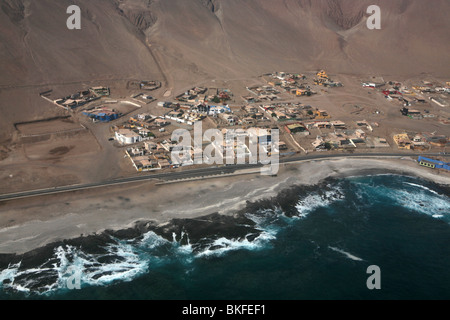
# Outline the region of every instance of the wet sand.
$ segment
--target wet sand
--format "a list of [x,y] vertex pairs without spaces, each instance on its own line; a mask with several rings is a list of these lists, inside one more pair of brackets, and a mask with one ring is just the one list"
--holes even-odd
[[357,175],[395,173],[422,177],[440,184],[450,185],[450,175],[420,167],[412,158],[397,159],[351,159],[316,161],[308,161],[282,166],[277,177],[269,177],[254,174],[162,185],[157,185],[153,182],[140,183],[79,192],[0,203],[0,254],[22,254],[54,242],[102,233],[106,230],[120,230],[134,227],[137,222],[151,222],[157,225],[162,225],[174,219],[190,219],[199,218],[215,213],[226,215],[232,215],[245,208],[247,202],[273,197],[294,185],[315,185],[329,177],[336,178]]

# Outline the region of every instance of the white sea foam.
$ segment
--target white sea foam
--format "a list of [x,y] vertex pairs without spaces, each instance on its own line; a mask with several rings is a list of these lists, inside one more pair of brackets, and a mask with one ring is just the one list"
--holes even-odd
[[392,187],[381,184],[376,184],[370,185],[360,182],[352,182],[359,187],[359,193],[363,194],[363,198],[367,197],[369,205],[373,205],[374,201],[381,201],[387,198],[388,202],[399,205],[412,211],[428,215],[436,219],[444,219],[450,222],[450,200],[448,196],[440,194],[434,190],[431,189],[418,183],[407,182],[403,182],[403,186],[394,186]]
[[[148,259],[142,259],[136,251],[134,246],[122,242],[118,242],[105,247],[106,254],[86,254],[82,250],[69,246],[60,246],[56,248],[54,256],[43,265],[33,268],[21,270],[19,264],[11,266],[0,273],[0,284],[3,283],[3,288],[6,288],[25,293],[33,292],[39,294],[47,294],[59,290],[67,289],[68,280],[74,274],[80,274],[80,281],[82,285],[99,286],[104,286],[116,281],[129,281],[148,270]],[[39,284],[52,278],[56,279],[53,283],[43,286]],[[109,262],[99,261],[108,257],[112,259]],[[71,269],[72,273],[67,272]]]
[[446,218],[450,218],[450,202],[448,197],[444,195],[441,195],[426,187],[418,185],[414,185],[415,187],[419,187],[424,190],[418,191],[406,190],[402,189],[394,190],[390,190],[385,193],[387,197],[400,204],[404,207],[416,212],[422,213],[438,219]]
[[292,222],[293,218],[288,218],[283,211],[279,207],[274,209],[266,209],[260,210],[255,214],[246,213],[246,217],[254,222],[256,224],[252,227],[254,228],[274,238],[275,238],[278,233],[282,228],[281,224],[283,222],[287,223]]
[[297,203],[296,208],[301,218],[306,218],[310,213],[319,208],[328,206],[337,201],[345,199],[344,198],[342,190],[338,186],[333,190],[325,191],[322,195],[317,192],[308,195]]
[[413,183],[405,182],[405,184],[412,186],[417,187],[430,192],[436,195],[439,195],[439,193],[437,193],[437,192],[422,185],[415,184]]
[[354,261],[364,261],[364,260],[341,249],[334,247],[328,246],[328,248],[345,256],[349,259],[353,260]]
[[[117,281],[130,281],[149,270],[151,263],[164,263],[174,258],[184,262],[191,263],[194,259],[212,256],[220,256],[228,252],[238,250],[255,250],[265,247],[267,243],[274,239],[275,230],[263,231],[252,242],[247,239],[228,239],[223,237],[213,241],[198,253],[194,254],[194,250],[187,233],[183,231],[180,235],[172,234],[173,240],[169,241],[151,231],[145,234],[138,240],[122,241],[114,238],[111,244],[104,247],[104,253],[94,254],[89,254],[81,249],[70,246],[60,246],[55,248],[54,255],[42,265],[27,269],[21,269],[21,264],[10,265],[7,269],[0,271],[0,287],[25,294],[33,293],[45,295],[60,290],[66,290],[69,279],[75,274],[80,276],[81,286],[106,286]],[[264,223],[264,219],[260,220],[261,228]],[[49,279],[52,283],[48,284]]]
[[252,241],[250,241],[246,238],[242,239],[228,239],[223,237],[215,240],[205,249],[197,254],[196,257],[198,258],[216,256],[216,257],[221,256],[231,251],[243,250],[247,250],[252,251],[261,249],[265,247],[271,241],[276,237],[266,232],[262,232],[259,236]]
[[7,281],[10,283],[13,283],[16,276],[19,270],[21,263],[16,264],[10,265],[9,265],[7,269],[2,270],[0,273],[0,287],[4,286],[4,282]]
[[139,243],[139,245],[147,249],[154,249],[167,244],[169,243],[169,241],[158,235],[155,232],[151,231],[144,234],[142,239]]
[[196,258],[213,257],[211,256],[217,257],[222,256],[228,252],[242,250],[252,251],[264,249],[275,239],[277,234],[281,228],[277,223],[281,219],[286,217],[283,212],[279,209],[274,210],[270,209],[259,210],[256,214],[247,213],[246,217],[255,223],[254,228],[260,232],[258,236],[251,241],[248,238],[255,235],[253,234],[249,234],[245,237],[237,239],[229,239],[224,237],[214,240],[209,244],[200,252],[195,255]]

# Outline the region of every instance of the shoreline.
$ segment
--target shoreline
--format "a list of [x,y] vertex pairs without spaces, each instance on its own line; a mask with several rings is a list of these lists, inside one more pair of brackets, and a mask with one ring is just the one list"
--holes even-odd
[[87,191],[62,195],[46,196],[26,201],[15,201],[1,205],[0,209],[3,213],[0,217],[0,254],[9,255],[21,255],[60,241],[101,234],[107,231],[117,231],[135,228],[141,222],[150,222],[158,227],[168,224],[175,219],[193,219],[205,217],[217,213],[224,216],[231,216],[245,208],[248,201],[253,202],[274,197],[284,190],[296,185],[311,186],[319,184],[327,178],[341,179],[345,177],[384,174],[395,174],[418,177],[443,185],[450,185],[450,174],[437,174],[429,169],[419,167],[417,163],[410,158],[399,159],[366,159],[310,160],[300,163],[281,165],[279,174],[275,177],[264,177],[257,174],[199,181],[190,181],[158,186],[153,182],[138,183],[132,186],[118,186],[108,187],[95,193]]

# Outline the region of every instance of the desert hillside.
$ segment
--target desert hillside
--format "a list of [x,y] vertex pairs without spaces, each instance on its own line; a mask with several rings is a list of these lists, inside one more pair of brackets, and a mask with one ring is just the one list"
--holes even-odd
[[[274,69],[312,70],[323,67],[333,72],[364,74],[368,72],[390,74],[415,74],[423,72],[446,73],[441,66],[449,64],[448,50],[450,22],[447,17],[450,9],[450,2],[445,0],[429,2],[418,0],[377,1],[369,0],[358,1],[350,0],[208,0],[199,1],[168,0],[156,2],[152,5],[158,18],[154,26],[148,30],[149,38],[160,45],[169,60],[173,61],[174,70],[179,66],[174,62],[184,62],[191,69],[211,73],[215,76],[228,75],[256,74]],[[372,31],[366,28],[367,9],[370,4],[378,4],[382,10],[382,31]]]
[[[210,79],[231,79],[244,78],[275,70],[304,71],[325,68],[333,73],[403,75],[429,73],[439,76],[448,76],[450,31],[450,0],[440,0],[240,0],[78,0],[74,2],[82,9],[82,30],[68,30],[66,8],[75,1],[66,0],[3,0],[0,4],[0,85],[0,140],[6,140],[14,122],[31,120],[55,113],[54,108],[37,97],[38,91],[59,84],[72,84],[76,87],[91,81],[138,79],[161,79],[167,87],[176,88],[177,84]],[[382,10],[382,30],[371,31],[366,28],[366,8],[372,4],[378,4]]]
[[[448,0],[435,0],[431,3],[420,0],[361,0],[165,0],[118,0],[76,1],[82,10],[82,30],[70,31],[65,27],[68,16],[65,11],[72,1],[38,0],[3,0],[0,12],[0,63],[1,67],[0,86],[84,80],[96,77],[104,78],[131,77],[159,72],[145,45],[145,33],[151,43],[155,44],[168,64],[180,69],[203,72],[217,76],[238,73],[257,73],[279,67],[290,67],[294,69],[326,67],[335,72],[364,73],[368,70],[381,73],[408,73],[433,72],[444,73],[442,66],[449,63],[448,49],[450,21],[447,17],[450,7]],[[371,31],[366,28],[367,6],[376,3],[382,8],[382,31]]]

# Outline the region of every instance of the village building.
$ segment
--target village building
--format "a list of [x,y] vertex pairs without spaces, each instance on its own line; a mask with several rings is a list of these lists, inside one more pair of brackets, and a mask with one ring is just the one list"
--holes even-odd
[[393,136],[394,141],[397,145],[399,149],[405,149],[410,150],[411,148],[411,141],[407,134],[405,133],[401,134],[398,134]]
[[250,138],[250,142],[253,143],[255,142],[260,145],[266,145],[272,142],[272,137],[271,130],[269,129],[255,128],[251,128],[248,130]]
[[299,123],[294,123],[296,124],[290,124],[285,126],[285,128],[286,132],[290,134],[303,133],[307,132],[309,133],[307,129],[303,124]]
[[144,143],[144,147],[147,152],[151,153],[155,150],[157,149],[157,143],[153,142],[148,142],[148,141]]
[[344,122],[340,121],[332,121],[331,124],[335,129],[346,129],[346,124]]
[[170,122],[169,122],[164,119],[159,119],[161,118],[155,120],[155,125],[159,127],[164,127],[170,125]]
[[256,114],[258,112],[258,108],[254,106],[249,106],[251,105],[245,107],[245,111],[250,114]]
[[104,122],[110,122],[120,118],[122,115],[114,110],[111,109],[106,107],[99,107],[94,109],[93,109],[83,112],[82,114],[87,116],[95,121]]
[[110,96],[110,89],[107,87],[93,87],[89,89],[92,93],[98,96],[102,97],[106,96]]
[[238,118],[230,114],[221,113],[219,116],[221,116],[219,117],[228,123],[228,124],[233,125],[237,123],[238,119]]
[[275,118],[279,121],[283,121],[288,119],[287,115],[284,113],[279,111],[275,111],[274,114],[275,114]]
[[129,129],[119,129],[119,130],[115,132],[115,137],[118,142],[125,145],[128,144],[134,144],[142,141],[143,139],[140,135],[136,133]]
[[331,118],[327,111],[325,110],[317,110],[315,113],[315,118],[318,119],[327,119]]

